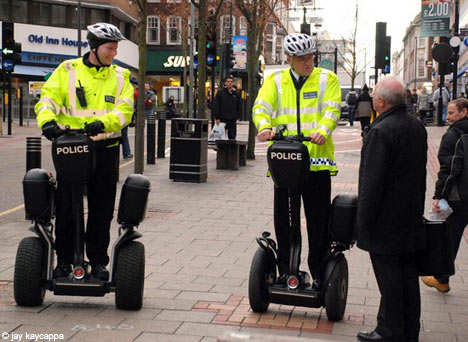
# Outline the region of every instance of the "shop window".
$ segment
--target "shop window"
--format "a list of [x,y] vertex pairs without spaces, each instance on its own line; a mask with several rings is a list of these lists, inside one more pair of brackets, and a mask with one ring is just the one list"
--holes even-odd
[[180,45],[181,43],[181,17],[177,17],[173,16],[167,18],[167,45]]
[[248,27],[247,20],[244,16],[240,17],[240,29],[239,34],[242,35],[246,36],[247,34]]
[[62,27],[66,27],[67,22],[66,11],[66,7],[62,5],[57,5],[53,4],[52,6],[51,4],[51,25],[54,26]]
[[160,44],[160,18],[156,16],[148,16],[147,21],[147,44]]
[[28,10],[28,1],[24,1],[20,0],[22,1],[12,1],[11,3],[13,7],[12,6],[13,19],[12,21],[16,23],[28,23],[28,14],[27,16]]

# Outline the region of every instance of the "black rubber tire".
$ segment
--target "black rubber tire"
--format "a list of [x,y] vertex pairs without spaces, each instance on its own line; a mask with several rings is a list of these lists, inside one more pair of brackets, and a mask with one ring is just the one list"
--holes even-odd
[[338,262],[330,277],[325,290],[325,306],[328,319],[332,321],[339,321],[343,319],[346,307],[348,290],[348,266],[346,258],[342,257]]
[[117,255],[116,268],[114,275],[115,283],[115,302],[117,308],[125,310],[137,310],[141,309],[143,302],[145,267],[145,249],[143,244],[135,241],[131,241],[120,247]]
[[46,248],[43,242],[37,237],[27,237],[22,239],[18,247],[16,257],[14,273],[14,296],[16,303],[20,306],[38,306],[43,303],[45,292],[44,282],[46,278],[46,270],[47,266],[46,259]]
[[249,279],[249,298],[250,306],[254,312],[264,312],[268,309],[270,302],[269,303],[268,287],[269,283],[268,279],[274,277],[275,265],[272,265],[270,259],[265,251],[259,247],[254,256],[251,265]]

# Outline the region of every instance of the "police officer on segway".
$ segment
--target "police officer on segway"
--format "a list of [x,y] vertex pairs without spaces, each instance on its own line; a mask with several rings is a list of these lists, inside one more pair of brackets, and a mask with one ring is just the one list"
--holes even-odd
[[[93,277],[106,280],[110,277],[106,266],[110,260],[107,251],[110,239],[110,226],[113,216],[116,191],[120,133],[122,128],[130,123],[133,115],[133,88],[129,81],[130,71],[111,64],[117,53],[118,42],[125,39],[116,26],[105,23],[98,23],[87,27],[88,33],[87,38],[91,50],[82,57],[66,61],[60,64],[42,88],[41,97],[35,108],[38,124],[47,140],[55,140],[61,133],[61,129],[67,125],[72,129],[83,129],[94,140],[96,160],[95,172],[88,183],[88,216],[86,232],[86,252],[91,264]],[[61,179],[61,175],[57,174],[58,185],[56,199],[56,247],[58,264],[53,273],[54,278],[66,277],[70,274],[73,261],[73,214],[71,194],[71,184]]]
[[[302,143],[307,146],[310,158],[310,169],[309,180],[300,190],[303,200],[307,226],[309,252],[308,263],[313,280],[313,288],[321,289],[324,264],[330,244],[328,236],[331,190],[331,175],[337,174],[332,133],[336,127],[340,117],[341,91],[337,76],[331,71],[314,66],[313,53],[315,46],[313,39],[308,34],[297,33],[286,36],[284,46],[290,68],[276,72],[267,77],[258,95],[253,108],[253,120],[258,131],[258,138],[262,143],[274,137],[273,128],[283,125],[288,126],[285,135],[297,135],[301,133],[311,139]],[[275,231],[278,243],[278,264],[280,279],[288,274],[290,255],[290,232],[282,227],[289,226],[288,190],[275,187],[274,200],[274,219]]]

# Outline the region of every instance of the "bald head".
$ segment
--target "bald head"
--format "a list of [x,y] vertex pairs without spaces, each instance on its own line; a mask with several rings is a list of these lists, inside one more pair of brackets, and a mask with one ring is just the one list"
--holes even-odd
[[393,77],[386,77],[379,82],[378,82],[375,88],[373,95],[373,100],[374,108],[380,113],[385,111],[397,105],[405,103],[405,89],[403,85],[397,78]]

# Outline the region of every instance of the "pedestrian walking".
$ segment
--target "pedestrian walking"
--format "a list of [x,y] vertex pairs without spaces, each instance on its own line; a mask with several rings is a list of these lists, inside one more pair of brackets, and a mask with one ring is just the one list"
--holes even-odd
[[[447,200],[453,211],[451,215],[446,219],[446,224],[451,235],[453,258],[456,258],[465,228],[468,224],[468,100],[464,98],[459,98],[448,103],[447,120],[451,125],[442,138],[438,154],[438,158],[440,167],[436,184],[432,209],[436,213],[440,213],[439,201],[443,199]],[[450,291],[449,280],[449,276],[445,275],[437,275],[433,276],[421,277],[425,285],[436,288],[440,292],[445,293]]]
[[[336,127],[340,117],[341,89],[336,74],[326,69],[314,67],[313,62],[314,41],[309,35],[298,33],[285,36],[284,49],[288,56],[287,61],[291,67],[274,73],[266,78],[253,107],[253,121],[258,131],[258,139],[262,142],[271,139],[274,135],[273,129],[287,124],[286,135],[304,134],[311,137],[311,142],[304,142],[308,149],[311,163],[308,184],[301,189],[307,225],[308,244],[309,250],[308,263],[315,288],[321,288],[324,263],[330,243],[328,236],[328,227],[331,191],[331,175],[337,174],[332,133]],[[275,231],[278,243],[278,266],[281,277],[289,272],[290,232],[283,229],[289,225],[288,195],[286,189],[274,188]]]
[[421,122],[425,123],[424,122],[424,120],[428,112],[429,112],[431,108],[430,104],[431,100],[430,94],[427,93],[427,89],[424,87],[422,87],[421,92],[418,96],[417,104],[417,108]]
[[370,130],[364,137],[359,172],[359,195],[357,247],[369,252],[381,297],[375,330],[371,332],[361,332],[357,334],[358,341],[380,341],[413,342],[418,341],[420,326],[420,294],[418,273],[415,261],[415,252],[424,247],[425,233],[422,221],[424,206],[426,179],[427,133],[420,121],[407,113],[405,88],[396,78],[386,77],[377,84],[373,96],[373,105],[375,110],[380,113],[372,124]]
[[414,110],[415,100],[409,89],[406,89],[405,103],[406,105],[408,114],[413,115],[415,114]]
[[145,110],[145,115],[148,120],[149,115],[152,115],[154,112],[156,102],[156,98],[155,94],[151,89],[149,83],[145,83],[145,94],[144,98]]
[[355,113],[358,95],[357,97],[357,94],[353,87],[347,94],[345,100],[348,106],[348,118],[350,126],[353,126],[354,124]]
[[236,139],[237,133],[237,121],[240,117],[241,113],[241,102],[239,94],[234,88],[234,78],[231,76],[227,76],[224,81],[225,87],[221,90],[218,91],[215,97],[213,107],[215,119],[215,123],[218,124],[222,122],[226,124],[226,128],[229,139]]
[[442,97],[441,94],[440,89],[439,87],[434,90],[433,95],[433,100],[434,106],[438,112],[439,104],[438,106],[439,100],[439,98],[442,98],[442,121],[445,122],[446,120],[446,115],[448,103],[450,100],[450,94],[446,87],[442,87]]
[[361,135],[363,136],[365,132],[367,132],[369,128],[371,117],[373,113],[373,108],[372,99],[369,93],[369,89],[367,85],[363,85],[362,92],[357,99],[356,114],[356,120],[360,121],[361,127]]
[[[93,276],[105,280],[110,276],[106,268],[109,261],[107,251],[110,239],[110,226],[113,216],[118,176],[117,169],[119,154],[119,141],[122,128],[131,122],[133,111],[133,89],[129,81],[130,71],[111,64],[117,53],[118,42],[125,39],[118,29],[114,25],[103,23],[87,26],[88,32],[87,38],[91,50],[82,57],[65,61],[58,66],[42,88],[40,101],[35,106],[38,125],[47,139],[53,140],[59,136],[61,128],[67,125],[74,129],[85,129],[86,133],[93,138],[96,158],[95,171],[87,185],[88,197],[88,216],[86,232],[86,253],[91,264]],[[74,230],[71,191],[72,184],[62,180],[61,175],[57,174],[58,187],[55,200],[56,206],[56,246],[58,264],[53,273],[53,277],[67,277],[71,271],[71,265],[73,261],[73,236]]]

